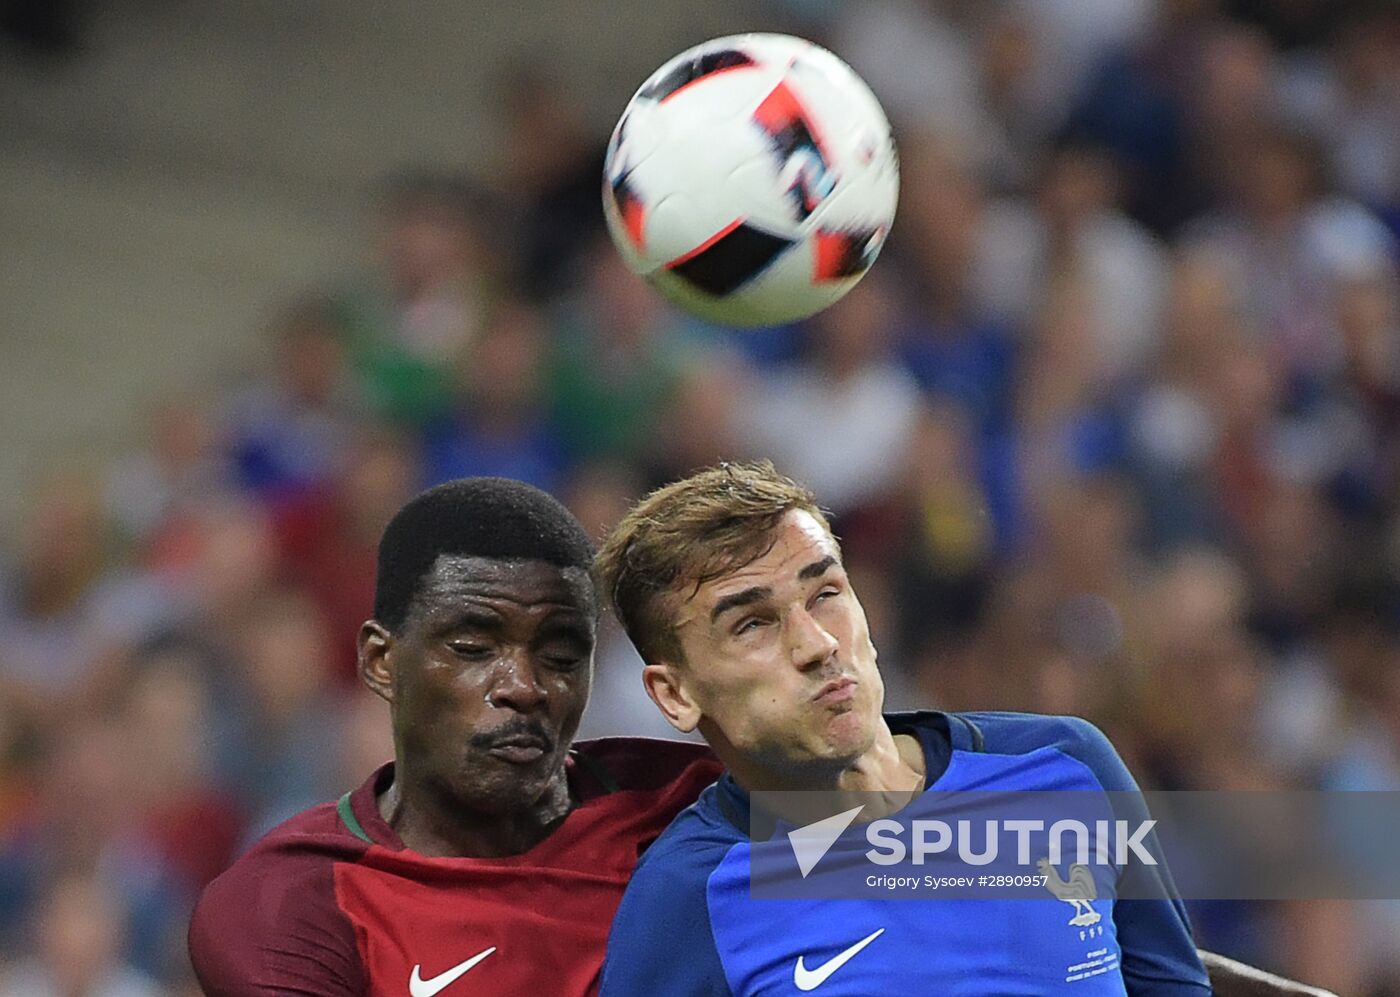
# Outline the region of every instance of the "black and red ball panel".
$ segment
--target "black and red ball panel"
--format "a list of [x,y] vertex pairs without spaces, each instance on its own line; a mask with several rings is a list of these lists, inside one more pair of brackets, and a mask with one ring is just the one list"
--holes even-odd
[[690,252],[667,264],[667,269],[684,280],[696,290],[717,297],[729,294],[758,276],[782,253],[794,244],[793,240],[782,237],[753,226],[741,219],[735,222]]
[[665,101],[683,88],[706,77],[732,69],[753,67],[757,64],[750,56],[741,51],[729,49],[701,53],[694,58],[679,64],[665,75],[640,91],[639,96],[659,101]]
[[864,272],[872,265],[884,240],[884,230],[854,232],[834,231],[820,231],[814,234],[814,261],[813,280],[819,282],[852,277]]
[[628,182],[628,175],[624,174],[614,181],[610,186],[615,208],[633,248],[640,253],[644,250],[645,204]]

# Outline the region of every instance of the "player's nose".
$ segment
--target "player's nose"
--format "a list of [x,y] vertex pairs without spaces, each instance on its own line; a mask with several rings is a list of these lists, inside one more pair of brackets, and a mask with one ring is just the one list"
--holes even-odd
[[503,657],[494,673],[489,701],[497,708],[508,708],[524,713],[532,712],[541,708],[547,700],[547,693],[540,680],[539,670],[532,661],[530,655],[524,652]]
[[832,658],[839,646],[839,641],[804,608],[798,607],[789,614],[787,629],[791,660],[796,667],[804,671],[824,664]]

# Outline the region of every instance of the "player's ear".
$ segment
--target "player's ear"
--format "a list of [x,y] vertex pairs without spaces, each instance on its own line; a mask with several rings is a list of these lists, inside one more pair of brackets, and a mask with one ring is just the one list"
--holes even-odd
[[665,663],[645,664],[642,674],[643,682],[649,696],[671,725],[679,731],[686,733],[693,731],[701,720],[702,712],[686,688],[681,671],[673,665]]
[[362,624],[357,639],[357,668],[362,682],[373,692],[388,702],[393,702],[393,669],[388,655],[393,642],[392,636],[387,629],[373,619]]

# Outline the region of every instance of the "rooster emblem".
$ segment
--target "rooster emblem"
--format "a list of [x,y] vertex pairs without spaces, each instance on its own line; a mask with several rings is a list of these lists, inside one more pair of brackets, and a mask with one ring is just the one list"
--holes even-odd
[[1072,926],[1081,927],[1095,924],[1101,920],[1101,915],[1094,910],[1090,902],[1098,895],[1091,870],[1083,864],[1075,864],[1070,867],[1068,883],[1062,879],[1057,869],[1046,857],[1037,862],[1038,869],[1047,877],[1046,887],[1056,898],[1071,904],[1077,912],[1068,923]]

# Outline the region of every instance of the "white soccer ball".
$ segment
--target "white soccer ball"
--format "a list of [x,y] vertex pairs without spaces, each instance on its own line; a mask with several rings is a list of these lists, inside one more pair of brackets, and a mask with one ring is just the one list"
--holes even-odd
[[675,304],[705,319],[734,326],[775,325],[808,316],[833,303],[857,283],[876,257],[893,223],[898,193],[898,160],[888,121],[871,90],[846,64],[825,49],[798,38],[775,34],[749,34],[716,39],[683,52],[657,70],[632,98],[613,132],[606,156],[604,202],[610,233],[628,264]]

